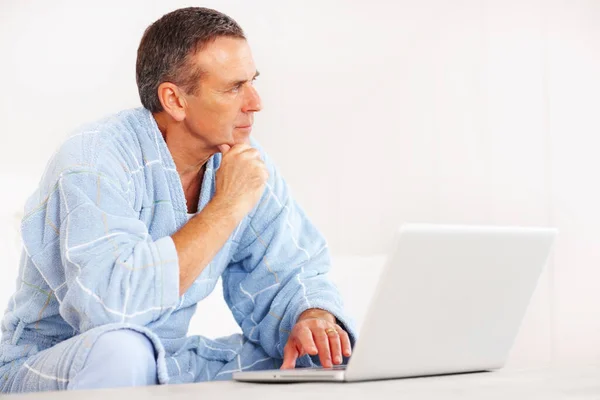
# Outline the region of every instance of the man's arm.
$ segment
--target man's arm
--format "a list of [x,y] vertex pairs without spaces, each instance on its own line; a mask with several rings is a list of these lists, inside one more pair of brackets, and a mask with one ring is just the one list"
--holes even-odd
[[[138,219],[138,214],[129,203],[120,183],[110,173],[111,159],[96,166],[75,165],[62,171],[56,181],[52,175],[45,176],[39,187],[53,187],[45,200],[38,205],[31,200],[22,223],[22,233],[23,243],[29,256],[52,290],[60,304],[59,313],[77,332],[84,332],[95,327],[111,323],[127,322],[145,326],[152,322],[167,319],[178,303],[177,253],[172,239],[167,236],[154,241],[143,222]],[[66,157],[62,152],[57,157]]]
[[179,292],[180,296],[187,291],[196,279],[224,245],[235,228],[241,221],[239,214],[234,210],[215,196],[200,213],[193,218],[172,236],[179,257]]
[[[28,255],[55,295],[60,304],[59,313],[77,332],[84,332],[95,327],[111,323],[126,322],[144,326],[167,319],[179,303],[181,293],[187,288],[204,267],[201,263],[213,258],[236,225],[251,208],[263,192],[267,174],[257,152],[248,146],[241,147],[226,157],[218,174],[218,194],[205,210],[173,235],[153,240],[144,222],[139,220],[139,212],[133,208],[124,189],[129,185],[120,174],[120,160],[110,151],[105,152],[92,164],[75,161],[71,149],[88,148],[75,139],[59,151],[51,162],[62,166],[61,172],[51,168],[42,178],[39,188],[49,188],[43,201],[32,195],[26,206],[26,214],[22,222],[23,243]],[[250,178],[247,171],[253,171]]]
[[263,192],[268,175],[266,168],[257,150],[247,145],[238,145],[230,149],[228,145],[223,145],[221,149],[223,156],[221,164],[216,176],[216,192],[214,197],[200,213],[193,218],[172,236],[178,254],[179,264],[179,288],[180,295],[186,292],[196,279],[224,245],[236,227],[256,203]]
[[[249,216],[249,225],[245,230],[234,259],[223,275],[224,297],[248,340],[260,344],[271,357],[286,358],[285,367],[295,362],[292,345],[296,345],[297,357],[306,354],[315,355],[314,346],[319,347],[319,357],[311,359],[305,356],[300,359],[300,365],[311,365],[311,361],[319,360],[325,366],[331,363],[331,354],[326,351],[321,351],[330,335],[340,343],[345,333],[335,322],[335,317],[349,332],[348,342],[354,342],[355,334],[352,323],[345,318],[340,294],[327,276],[330,266],[329,252],[325,240],[292,197],[283,178],[264,153],[262,155],[269,170],[269,179],[266,190],[258,205]],[[307,340],[303,343],[293,343],[288,347],[290,339],[301,341],[304,336]]]

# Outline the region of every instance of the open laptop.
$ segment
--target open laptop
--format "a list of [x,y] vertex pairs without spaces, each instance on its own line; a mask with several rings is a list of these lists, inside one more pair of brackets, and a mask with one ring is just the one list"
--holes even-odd
[[357,381],[487,371],[501,368],[506,361],[541,273],[547,261],[557,230],[550,228],[539,228],[408,224],[401,227],[378,282],[350,361],[342,368],[300,368],[289,370],[242,371],[233,374],[234,380],[263,382],[338,381]]

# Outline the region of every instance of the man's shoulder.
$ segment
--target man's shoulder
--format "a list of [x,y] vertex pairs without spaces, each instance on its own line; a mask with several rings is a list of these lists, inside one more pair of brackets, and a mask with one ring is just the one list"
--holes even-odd
[[124,140],[130,140],[139,135],[148,131],[148,112],[142,108],[134,108],[125,110],[102,117],[92,122],[87,123],[80,126],[68,135],[59,147],[56,154],[65,155],[72,155],[93,158],[97,158],[101,153],[102,147],[113,145]]
[[56,181],[64,171],[85,170],[92,170],[96,171],[114,168],[121,168],[122,158],[126,152],[131,152],[133,147],[139,146],[138,135],[147,131],[147,110],[136,108],[121,111],[98,119],[92,122],[82,125],[68,135],[58,147],[48,161],[42,180],[47,182]]

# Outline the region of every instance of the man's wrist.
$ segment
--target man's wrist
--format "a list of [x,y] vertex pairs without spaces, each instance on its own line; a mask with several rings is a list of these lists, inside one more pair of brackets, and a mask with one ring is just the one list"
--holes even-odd
[[217,194],[213,198],[210,202],[213,207],[220,213],[227,216],[235,221],[236,224],[240,222],[244,217],[245,215],[241,212],[239,207],[233,202],[225,197]]
[[323,319],[335,324],[337,321],[336,317],[328,311],[316,308],[312,308],[304,311],[300,315],[297,322],[304,320],[304,319],[315,318]]

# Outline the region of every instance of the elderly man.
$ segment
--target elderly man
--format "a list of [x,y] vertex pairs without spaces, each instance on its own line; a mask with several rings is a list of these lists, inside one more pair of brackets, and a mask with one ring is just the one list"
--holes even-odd
[[[287,184],[259,145],[250,138],[254,113],[261,110],[260,98],[252,82],[259,76],[242,29],[230,17],[206,8],[184,8],[165,15],[146,29],[137,52],[137,82],[143,108],[124,111],[85,127],[65,141],[49,162],[36,192],[28,199],[22,224],[23,251],[18,284],[3,319],[0,352],[1,392],[18,392],[193,382],[230,378],[232,371],[337,364],[350,356],[355,337],[352,326],[344,316],[339,293],[325,275],[331,266],[326,242],[288,192]],[[225,299],[244,334],[214,340],[186,334],[197,303],[210,294],[220,276],[223,280]]]

